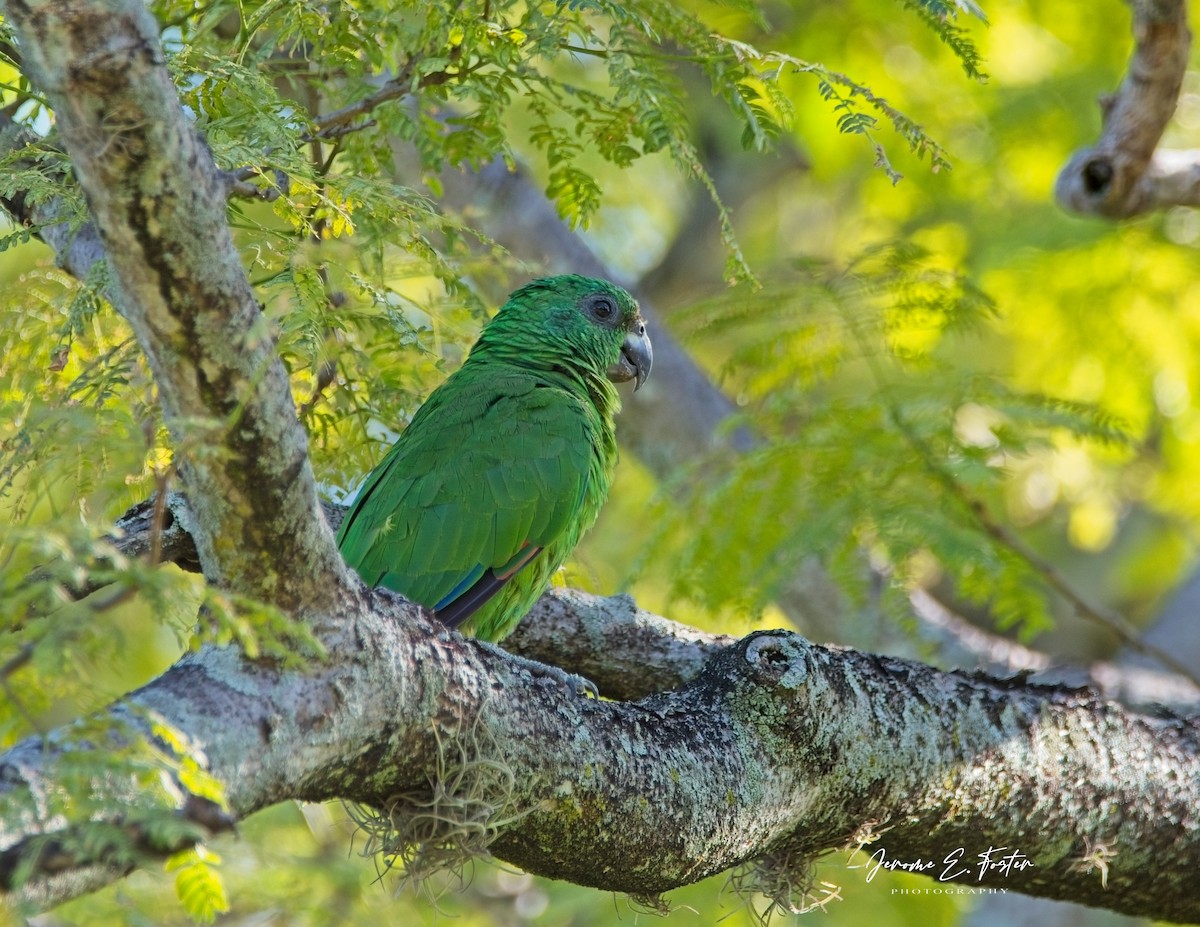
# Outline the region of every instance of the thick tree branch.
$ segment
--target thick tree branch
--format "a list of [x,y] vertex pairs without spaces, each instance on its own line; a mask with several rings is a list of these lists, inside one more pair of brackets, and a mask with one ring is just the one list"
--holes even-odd
[[55,109],[56,123],[87,199],[113,275],[116,304],[132,326],[156,376],[164,411],[196,515],[194,534],[206,574],[221,588],[289,608],[319,607],[346,585],[346,573],[320,512],[303,430],[296,418],[285,373],[226,226],[224,182],[207,149],[184,114],[164,64],[156,23],[141,3],[125,0],[68,3],[63,0],[8,0],[5,13],[18,32],[28,67]]
[[[788,632],[761,632],[720,650],[699,675],[680,690],[625,704],[576,698],[566,686],[495,649],[445,631],[391,595],[359,591],[320,621],[323,644],[336,657],[301,674],[249,661],[232,649],[204,648],[111,710],[128,724],[151,717],[176,729],[204,753],[210,771],[226,785],[229,814],[236,819],[284,798],[318,800],[339,797],[390,809],[397,823],[428,801],[431,770],[450,767],[491,804],[492,853],[529,871],[606,889],[656,893],[764,855],[798,869],[815,854],[872,838],[891,858],[942,857],[953,847],[1015,846],[1033,864],[1020,872],[983,873],[982,884],[1186,921],[1200,917],[1200,903],[1187,881],[1200,862],[1200,732],[1191,721],[1137,716],[1082,691],[1006,682],[811,644]],[[38,836],[69,846],[88,846],[79,835],[101,824],[127,821],[133,784],[111,774],[96,783],[88,820],[14,813],[34,796],[54,796],[67,758],[92,748],[61,733],[25,742],[0,759],[0,852],[18,856]],[[25,894],[49,903],[95,885],[98,869],[78,853],[46,872],[35,866]],[[1087,863],[1102,845],[1118,855],[1105,858],[1107,889]]]
[[1200,153],[1158,149],[1165,128],[1173,116],[1187,67],[1191,36],[1187,21],[1187,8],[1184,0],[1131,0],[1135,46],[1126,77],[1115,95],[1102,99],[1103,130],[1096,144],[1073,155],[1058,176],[1055,191],[1059,204],[1070,211],[1118,219],[1177,205],[1200,206]]
[[[1177,896],[1168,868],[1149,865],[1142,846],[1189,867],[1200,842],[1187,815],[1200,787],[1195,724],[1170,718],[1144,718],[1098,701],[1087,692],[936,670],[908,662],[816,647],[781,631],[740,641],[705,635],[637,610],[627,597],[602,598],[559,589],[546,594],[511,641],[529,656],[553,660],[598,679],[607,695],[646,699],[635,705],[580,703],[558,684],[495,651],[445,632],[385,594],[360,594],[323,623],[325,646],[337,659],[303,676],[253,664],[228,651],[208,650],[188,658],[116,711],[163,718],[203,751],[215,776],[227,783],[234,818],[280,799],[339,797],[389,808],[397,819],[428,802],[427,782],[452,744],[452,765],[493,769],[498,761],[520,787],[472,781],[468,788],[496,787],[495,819],[517,822],[496,829],[492,852],[531,871],[637,893],[658,891],[758,855],[796,867],[816,853],[871,837],[870,851],[895,859],[942,858],[956,846],[969,848],[969,861],[990,846],[1018,847],[1038,870],[993,881],[1005,888],[1162,916],[1164,896]],[[45,904],[118,877],[127,869],[59,855],[56,868],[26,893]],[[53,769],[29,771],[42,757],[32,742],[14,752],[18,780],[40,795],[53,792]],[[193,555],[178,527],[189,520],[184,500],[176,494],[161,548],[186,563]],[[118,546],[130,555],[147,546],[149,503],[126,515]],[[30,827],[0,837],[0,853],[18,860],[30,841]],[[40,831],[55,845],[73,845],[69,823]],[[756,796],[734,814],[725,807],[727,796]],[[0,761],[0,782],[13,781],[11,758]],[[1098,889],[1097,859],[1107,868],[1108,889]],[[613,859],[612,872],[597,872],[596,858]],[[662,847],[662,833],[692,835]],[[671,695],[650,694],[673,684],[684,688]],[[1129,876],[1117,892],[1118,869]],[[1183,908],[1168,916],[1199,916]]]

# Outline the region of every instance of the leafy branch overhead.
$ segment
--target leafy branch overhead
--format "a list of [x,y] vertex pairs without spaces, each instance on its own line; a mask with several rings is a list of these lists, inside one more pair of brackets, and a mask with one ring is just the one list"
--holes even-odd
[[[964,375],[937,353],[949,340],[977,346],[996,310],[992,301],[963,275],[941,268],[931,255],[909,244],[868,250],[842,268],[813,263],[795,268],[790,277],[751,295],[719,296],[682,314],[680,332],[698,350],[725,345],[724,386],[740,399],[739,419],[764,441],[753,453],[698,460],[678,477],[679,491],[655,510],[655,531],[645,550],[664,568],[675,597],[693,600],[718,614],[728,609],[758,611],[778,599],[785,585],[807,559],[817,557],[845,582],[844,591],[859,602],[869,598],[870,574],[859,565],[862,545],[874,550],[897,583],[887,585],[882,603],[898,619],[909,612],[906,592],[936,562],[967,600],[988,604],[1002,627],[1021,626],[1027,635],[1053,625],[1047,591],[1054,583],[1010,536],[998,535],[986,509],[1004,490],[1013,462],[1050,449],[1055,441],[1094,442],[1114,453],[1129,453],[1131,438],[1119,419],[1093,407],[1032,393],[1018,393],[995,377]],[[690,540],[674,548],[665,539],[682,534]],[[804,361],[779,364],[779,355]],[[829,538],[846,539],[832,550]],[[853,390],[839,384],[849,376]]]
[[[366,181],[391,160],[390,139],[403,139],[418,151],[425,172],[516,156],[505,127],[514,118],[533,118],[527,138],[544,156],[547,190],[572,226],[589,221],[600,202],[595,155],[620,168],[658,151],[667,153],[683,173],[708,188],[720,212],[732,279],[748,278],[726,210],[690,136],[679,69],[697,67],[743,126],[743,145],[762,150],[789,124],[796,90],[786,79],[793,74],[813,74],[839,113],[840,131],[868,136],[882,116],[917,153],[928,152],[933,169],[949,166],[944,151],[915,123],[859,82],[820,65],[723,37],[695,14],[666,2],[588,2],[562,4],[435,4],[384,11],[368,5],[337,15],[318,5],[294,5],[280,18],[278,3],[255,8],[219,2],[201,8],[167,2],[154,8],[162,21],[173,25],[163,36],[173,77],[220,165],[229,170],[255,169],[259,185],[274,186],[287,177],[273,213],[301,231],[312,231],[314,221],[327,220],[321,234],[357,233],[361,242],[405,248],[439,271],[422,230],[435,224],[411,189]],[[977,52],[943,10],[913,4],[927,24],[945,39],[974,77]],[[32,173],[29,150],[15,150],[6,158],[10,187],[37,201],[60,191]],[[22,84],[8,94],[21,123],[39,126],[46,104]],[[241,217],[260,235],[270,231],[272,221],[256,213]],[[57,217],[82,222],[82,202],[78,199]],[[738,13],[756,23],[760,15],[752,3],[739,3]],[[8,41],[8,64],[19,74],[21,61]],[[871,137],[881,163],[895,178],[882,146]],[[321,141],[333,146],[331,152],[314,155]],[[452,280],[453,270],[442,266],[439,275]]]
[[[934,167],[947,163],[940,150],[918,127],[859,85],[808,62],[757,53],[750,45],[717,38],[701,20],[668,3],[487,7],[424,5],[397,13],[366,7],[334,17],[322,6],[297,6],[279,19],[276,4],[250,9],[218,2],[201,10],[178,3],[157,6],[173,79],[219,165],[232,172],[253,167],[253,182],[276,193],[269,210],[234,201],[234,222],[254,244],[245,252],[259,297],[281,329],[281,350],[299,395],[317,396],[332,364],[368,388],[304,410],[307,424],[333,453],[324,459],[330,478],[343,486],[371,461],[364,425],[416,406],[443,338],[465,342],[481,317],[482,305],[459,282],[500,258],[494,249],[473,247],[474,235],[414,190],[380,176],[379,165],[390,163],[394,137],[411,142],[429,179],[440,166],[515,157],[503,125],[513,111],[535,119],[527,138],[546,155],[546,187],[571,223],[586,222],[601,202],[594,153],[620,167],[662,150],[717,197],[717,191],[690,139],[676,71],[683,61],[697,63],[745,126],[744,143],[761,149],[790,118],[790,102],[780,83],[790,71],[814,72],[842,86],[843,129],[864,133],[875,119],[855,109],[857,96],[885,114],[916,150],[930,149]],[[71,369],[98,386],[98,406],[115,415],[117,398],[142,392],[140,422],[119,428],[132,439],[121,454],[161,457],[166,449],[151,398],[144,394],[150,379],[118,322],[96,314],[109,283],[91,272],[77,284],[58,276],[51,285],[79,289],[59,339],[65,348],[88,324],[103,333],[96,358],[77,351]],[[3,160],[3,197],[20,199],[20,215],[31,223],[4,238],[5,245],[24,243],[41,223],[82,227],[88,215],[59,147],[50,139],[14,146]],[[45,101],[30,88],[11,39],[0,48],[19,81],[5,96],[13,127],[41,127],[47,111]],[[447,295],[419,302],[392,281],[430,273],[443,282]],[[717,199],[731,276],[748,276],[728,215]],[[328,251],[314,262],[305,239],[350,240],[355,253]],[[50,430],[34,419],[24,433],[53,448]],[[149,489],[158,464],[147,461],[140,486]],[[7,329],[28,345],[27,320]],[[51,214],[34,214],[40,205],[53,203]]]

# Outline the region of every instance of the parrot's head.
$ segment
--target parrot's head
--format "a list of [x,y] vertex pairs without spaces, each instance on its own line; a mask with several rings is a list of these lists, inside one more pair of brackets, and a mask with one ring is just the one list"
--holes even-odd
[[594,373],[601,373],[614,382],[635,381],[635,390],[645,382],[652,365],[652,347],[637,302],[623,289],[606,281],[574,275],[540,278],[514,291],[484,331],[481,344],[499,337],[526,353],[529,360],[573,367],[584,366]]

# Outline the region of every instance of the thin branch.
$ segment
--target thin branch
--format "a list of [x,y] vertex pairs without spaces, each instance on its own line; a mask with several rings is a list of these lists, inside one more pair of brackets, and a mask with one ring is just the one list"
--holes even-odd
[[1112,632],[1127,648],[1150,657],[1200,687],[1200,677],[1195,669],[1186,666],[1169,653],[1140,639],[1140,632],[1120,612],[1093,604],[1081,594],[1056,566],[1037,553],[1005,526],[995,521],[980,500],[968,498],[961,485],[954,481],[959,488],[959,496],[968,505],[980,527],[1002,545],[1016,554],[1028,565],[1081,616]]
[[336,381],[337,371],[337,363],[333,360],[327,360],[320,365],[317,372],[317,377],[310,395],[297,409],[297,414],[301,421],[305,421],[322,398],[326,390]]
[[1129,705],[1165,705],[1178,710],[1192,710],[1200,701],[1200,687],[1188,678],[1155,670],[1105,661],[1097,661],[1085,666],[1076,666],[998,635],[985,631],[958,615],[927,591],[918,588],[908,596],[914,612],[926,627],[937,636],[941,652],[959,649],[976,658],[986,671],[996,673],[1024,673],[1036,682],[1093,687],[1105,697]]
[[1093,604],[1083,596],[1056,566],[1035,551],[1012,531],[992,517],[985,504],[971,495],[961,483],[938,461],[934,459],[929,450],[893,407],[889,404],[888,412],[893,424],[919,456],[927,470],[968,513],[982,531],[1019,558],[1082,617],[1113,633],[1128,648],[1150,657],[1200,687],[1200,673],[1176,660],[1170,653],[1141,640],[1137,629],[1120,612]]
[[414,58],[407,61],[399,73],[385,82],[378,90],[353,103],[327,114],[314,117],[312,123],[314,130],[302,137],[303,141],[335,138],[366,127],[368,123],[356,124],[354,122],[385,103],[411,96],[425,89],[447,83],[474,72],[480,66],[462,67],[458,72],[438,71],[428,73],[415,80],[413,76],[419,59]]
[[396,76],[388,80],[375,92],[335,111],[313,118],[312,123],[314,130],[303,137],[304,142],[321,138],[325,138],[352,125],[355,120],[367,114],[385,103],[409,96],[415,90],[411,85],[411,75],[408,66]]
[[268,202],[272,202],[289,189],[290,179],[281,169],[272,171],[272,183],[265,187],[261,187],[252,182],[254,178],[266,176],[263,170],[255,166],[245,166],[234,170],[221,171],[220,175],[225,187],[227,198],[237,197],[242,198],[258,199]]
[[[418,59],[410,59],[398,75],[386,81],[378,90],[340,109],[327,114],[312,117],[313,130],[300,136],[300,142],[316,144],[322,140],[338,140],[376,125],[376,119],[356,121],[388,102],[406,98],[430,87],[439,85],[473,72],[477,67],[465,68],[453,74],[448,71],[431,72],[414,81],[412,75]],[[234,170],[221,172],[227,197],[251,198],[272,201],[288,189],[289,179],[282,171],[274,170],[275,184],[264,188],[251,183],[252,178],[263,175],[262,169],[251,164]],[[336,145],[317,174],[328,173],[338,152]],[[271,154],[268,148],[263,154]]]
[[1197,152],[1159,150],[1159,143],[1176,107],[1188,63],[1191,36],[1185,0],[1132,0],[1134,48],[1126,76],[1116,94],[1101,100],[1103,128],[1098,142],[1072,155],[1056,180],[1055,195],[1061,207],[1075,212],[1119,219],[1177,205],[1200,205],[1200,159]]
[[[1137,631],[1124,616],[1114,610],[1097,606],[1087,600],[1052,563],[1037,553],[1012,531],[992,517],[983,501],[971,495],[958,479],[932,454],[929,448],[912,429],[894,404],[885,401],[886,413],[893,426],[918,456],[926,470],[965,511],[982,531],[1019,558],[1082,617],[1112,632],[1128,648],[1151,657],[1174,672],[1200,686],[1200,674],[1175,659],[1171,654],[1141,640]],[[855,326],[850,327],[859,345],[861,354],[881,395],[886,393],[887,379],[874,353],[869,348],[861,331]]]

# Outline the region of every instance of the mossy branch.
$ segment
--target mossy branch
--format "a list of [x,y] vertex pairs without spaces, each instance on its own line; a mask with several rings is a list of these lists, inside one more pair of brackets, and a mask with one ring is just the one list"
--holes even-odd
[[[804,867],[824,852],[855,847],[867,832],[889,858],[943,857],[960,846],[972,857],[992,846],[1016,846],[1032,865],[1021,871],[971,873],[970,882],[1164,918],[1194,921],[1200,902],[1179,874],[1200,866],[1200,825],[1190,811],[1200,800],[1200,728],[1177,716],[1141,716],[1099,700],[1091,692],[933,669],[913,662],[815,646],[787,631],[760,632],[725,646],[684,686],[630,703],[578,698],[567,685],[500,652],[446,631],[395,596],[358,590],[321,621],[323,646],[331,656],[300,673],[249,660],[232,648],[203,648],[110,710],[124,718],[150,718],[203,748],[208,776],[220,782],[231,821],[284,799],[355,801],[407,819],[466,807],[489,852],[530,872],[647,897],[760,857]],[[68,753],[29,740],[0,759],[0,853],[39,837],[86,849],[89,828],[123,822],[143,801],[135,780],[111,772],[96,777],[84,817],[63,806],[47,818],[31,796],[59,794],[65,755],[76,763],[97,745],[75,738]],[[95,887],[95,860],[81,852],[52,870],[16,866],[26,881],[5,887],[45,905]],[[158,859],[168,849],[134,843],[107,877]],[[1099,844],[1121,851],[1107,861],[1106,887],[1080,863]],[[440,770],[454,767],[469,793],[430,798]],[[563,597],[561,607],[627,612],[629,601]],[[383,843],[392,854],[412,855],[410,834]],[[477,820],[483,799],[496,814]],[[797,884],[776,872],[773,884]],[[107,714],[87,722],[100,731]],[[482,786],[473,771],[491,770]]]

